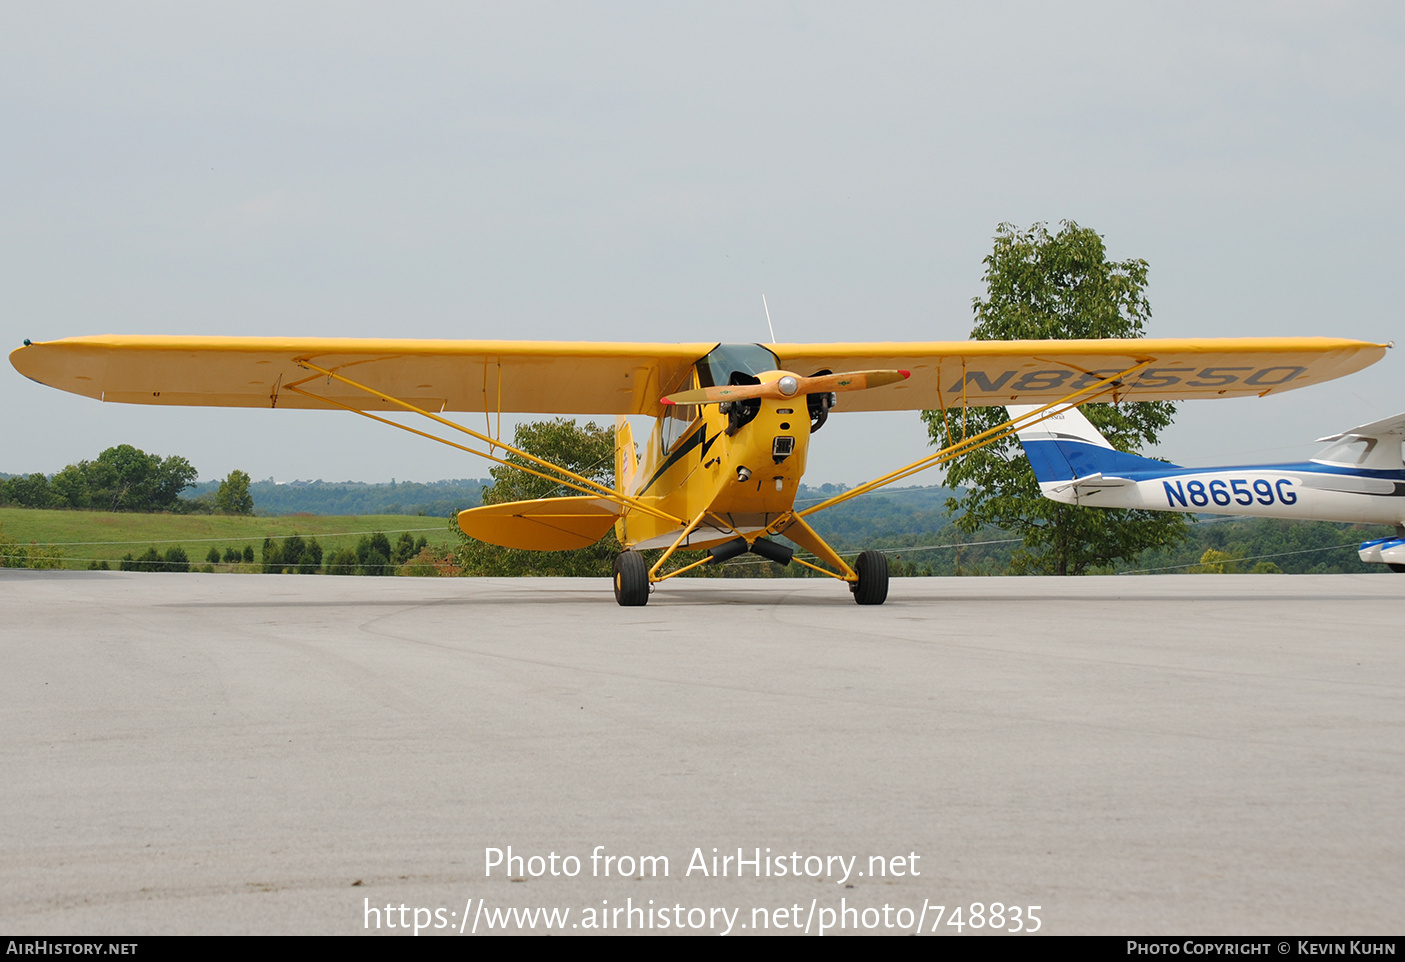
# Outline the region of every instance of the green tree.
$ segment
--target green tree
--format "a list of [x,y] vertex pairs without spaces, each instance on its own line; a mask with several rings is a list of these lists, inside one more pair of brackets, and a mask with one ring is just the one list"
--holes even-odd
[[[1100,235],[1067,220],[1052,237],[1042,223],[1023,231],[1004,223],[998,228],[992,253],[984,259],[986,297],[973,299],[975,322],[970,335],[975,340],[1109,338],[1143,337],[1152,310],[1145,294],[1148,266],[1143,259],[1109,262]],[[1022,534],[1023,545],[1013,553],[1010,571],[1017,573],[1080,574],[1132,560],[1143,550],[1177,544],[1187,536],[1187,517],[1176,513],[1075,507],[1045,499],[1016,439],[1012,437],[962,456],[947,467],[947,484],[966,490],[946,503],[959,529],[969,534],[991,526]],[[1165,401],[1130,404],[1088,404],[1081,409],[1116,448],[1135,453],[1145,444],[1153,444],[1173,419],[1175,406]],[[1003,408],[971,409],[966,418],[968,435],[995,427],[1007,418]],[[927,411],[922,414],[934,443],[944,444],[945,430],[941,412]]]
[[88,462],[83,462],[78,465],[68,465],[60,472],[54,475],[50,482],[50,486],[55,506],[74,508],[86,508],[90,506],[91,500],[89,481],[86,469]]
[[1198,565],[1187,569],[1188,573],[1222,574],[1239,572],[1238,563],[1242,556],[1237,552],[1224,551],[1213,548],[1207,548],[1200,557]]
[[104,450],[91,465],[90,482],[94,504],[113,511],[126,510],[144,510],[149,506],[154,472],[160,460],[130,445],[119,445]]
[[225,480],[221,482],[215,496],[215,508],[222,513],[248,515],[253,513],[254,503],[250,488],[251,479],[247,473],[236,469],[232,471]]
[[[519,449],[603,485],[612,486],[614,481],[614,434],[612,428],[603,428],[591,422],[581,426],[573,419],[557,418],[553,420],[519,424],[514,432],[513,445]],[[507,455],[507,465],[497,465],[490,472],[495,483],[483,491],[482,501],[485,505],[562,496],[574,496],[582,493],[549,480],[526,473],[520,467],[541,468],[516,455]]]
[[51,506],[53,498],[50,482],[46,475],[36,472],[26,476],[15,476],[9,480],[8,495],[11,502],[22,507],[35,508],[45,508]]
[[167,570],[166,560],[154,545],[140,556],[134,559],[130,552],[125,555],[120,565],[120,570],[127,571],[160,571]]
[[[198,477],[198,472],[186,458],[174,455],[156,461],[152,484],[151,508],[157,510],[174,510],[181,507],[179,496],[184,489],[194,484]],[[154,461],[158,456],[152,455]]]
[[329,557],[326,567],[326,573],[334,575],[355,575],[359,573],[357,557],[354,549],[347,547],[338,550]]
[[278,573],[297,573],[295,569],[300,562],[302,555],[306,548],[305,541],[296,533],[295,533],[283,539],[279,548],[279,555],[278,559],[281,563],[282,567]]
[[93,506],[115,511],[179,510],[182,506],[178,495],[196,480],[198,473],[188,460],[179,456],[171,456],[164,459],[129,445],[120,445],[104,450],[94,462],[81,464],[88,476],[88,485]]
[[316,538],[312,538],[302,547],[298,557],[296,573],[301,574],[315,574],[322,565],[323,550]]
[[356,555],[360,574],[368,576],[387,576],[395,574],[391,562],[392,551],[388,537],[384,533],[376,532],[369,536],[362,535],[356,547]]
[[263,544],[261,554],[262,572],[266,574],[279,574],[283,573],[284,564],[281,545],[270,537],[266,537]]
[[427,543],[425,538],[421,537],[417,543],[411,532],[403,532],[396,543],[391,560],[394,565],[401,565],[416,555],[421,548]]
[[[451,528],[459,535],[458,561],[461,573],[471,576],[539,576],[610,577],[614,559],[622,549],[613,531],[591,547],[570,551],[544,552],[505,548],[480,542],[463,535],[451,517]],[[519,424],[514,433],[513,446],[610,487],[614,482],[614,430],[591,423],[579,426],[574,419],[558,419]],[[577,495],[581,492],[525,472],[519,468],[534,465],[516,455],[507,456],[508,464],[492,468],[493,485],[483,491],[483,504],[488,505],[524,500]]]

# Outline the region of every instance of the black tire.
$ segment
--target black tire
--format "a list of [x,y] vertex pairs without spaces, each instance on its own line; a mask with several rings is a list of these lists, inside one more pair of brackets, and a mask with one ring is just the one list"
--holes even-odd
[[868,550],[860,554],[855,565],[858,581],[851,587],[856,603],[863,605],[880,605],[885,602],[888,592],[889,582],[888,561],[886,555],[877,550]]
[[647,604],[650,586],[647,566],[641,554],[636,551],[626,551],[617,556],[613,568],[613,581],[616,600],[620,606],[643,606]]
[[1405,564],[1387,563],[1387,567],[1394,572],[1405,573]]

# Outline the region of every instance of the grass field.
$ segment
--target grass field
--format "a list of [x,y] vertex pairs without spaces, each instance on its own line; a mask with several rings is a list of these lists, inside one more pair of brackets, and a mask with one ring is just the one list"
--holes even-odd
[[[107,561],[113,565],[129,553],[137,557],[154,545],[162,554],[177,544],[185,550],[193,565],[203,565],[210,547],[218,547],[222,554],[227,548],[251,545],[257,561],[265,538],[279,539],[296,533],[306,539],[316,538],[328,555],[341,547],[354,546],[362,535],[378,532],[388,535],[393,544],[404,530],[428,539],[430,545],[450,546],[455,540],[446,519],[402,515],[246,517],[242,516],[150,514],[8,508],[0,508],[0,533],[26,546],[32,543],[59,549],[65,568],[87,568],[92,561]],[[232,570],[230,565],[218,565],[216,570]]]

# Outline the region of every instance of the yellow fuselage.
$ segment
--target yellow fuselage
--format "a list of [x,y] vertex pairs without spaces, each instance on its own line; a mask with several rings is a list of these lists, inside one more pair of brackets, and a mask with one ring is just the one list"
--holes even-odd
[[[709,516],[680,547],[705,547],[760,531],[792,508],[805,467],[810,435],[810,418],[805,395],[779,400],[761,399],[755,416],[729,436],[729,416],[716,404],[693,405],[657,419],[633,477],[623,492],[678,518],[693,519],[707,511]],[[667,547],[675,541],[681,526],[641,510],[627,510],[615,528],[622,543],[629,548]],[[778,379],[786,372],[771,371],[758,374],[762,383]],[[715,519],[735,530],[711,522]]]

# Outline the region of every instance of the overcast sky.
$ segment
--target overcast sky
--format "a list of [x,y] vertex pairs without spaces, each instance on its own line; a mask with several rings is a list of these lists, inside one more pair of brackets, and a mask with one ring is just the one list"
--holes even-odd
[[[1110,256],[1150,262],[1151,336],[1336,335],[1389,342],[1402,333],[1405,107],[1405,17],[1399,4],[827,4],[823,3],[301,4],[3,3],[0,21],[0,342],[112,333],[767,341],[763,292],[781,341],[964,339],[996,225],[1073,220],[1104,235]],[[118,443],[189,457],[207,480],[239,467],[257,478],[385,481],[487,476],[486,463],[342,413],[160,408],[103,404],[34,385],[6,366],[0,372],[0,472],[52,471]],[[1187,403],[1158,453],[1183,463],[1290,459],[1314,453],[1313,438],[1405,410],[1403,346],[1360,375],[1275,398]],[[925,431],[916,414],[837,415],[813,444],[808,482],[856,482],[924,455]]]

